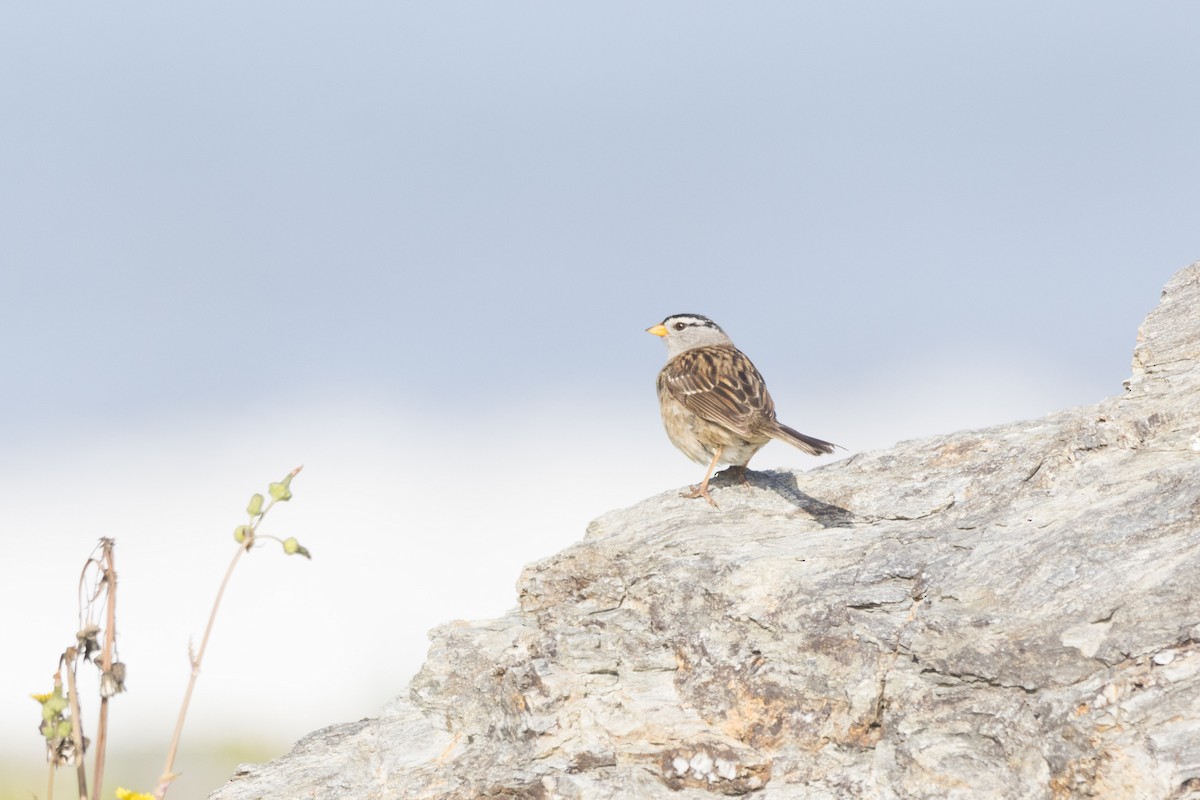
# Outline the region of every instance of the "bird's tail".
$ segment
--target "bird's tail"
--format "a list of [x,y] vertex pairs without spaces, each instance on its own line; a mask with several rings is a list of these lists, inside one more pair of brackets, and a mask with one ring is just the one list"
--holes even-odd
[[774,428],[769,432],[772,437],[788,443],[815,456],[832,453],[838,445],[803,434],[781,423],[776,422]]

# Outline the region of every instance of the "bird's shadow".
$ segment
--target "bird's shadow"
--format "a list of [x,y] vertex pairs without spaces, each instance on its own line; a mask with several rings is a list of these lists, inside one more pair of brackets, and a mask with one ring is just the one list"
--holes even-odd
[[[824,502],[809,495],[800,490],[795,474],[787,471],[759,471],[745,470],[745,478],[751,486],[772,491],[811,517],[824,528],[835,528],[850,527],[861,520],[854,512],[834,504]],[[718,475],[734,483],[740,482],[739,477],[726,470]]]

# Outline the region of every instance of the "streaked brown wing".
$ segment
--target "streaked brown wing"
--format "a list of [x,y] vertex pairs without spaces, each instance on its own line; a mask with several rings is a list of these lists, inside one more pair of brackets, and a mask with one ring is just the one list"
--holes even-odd
[[687,408],[706,420],[717,423],[742,436],[750,437],[756,434],[764,422],[775,419],[773,402],[758,371],[746,356],[734,347],[721,345],[695,348],[678,355],[668,363],[659,376],[659,384]]

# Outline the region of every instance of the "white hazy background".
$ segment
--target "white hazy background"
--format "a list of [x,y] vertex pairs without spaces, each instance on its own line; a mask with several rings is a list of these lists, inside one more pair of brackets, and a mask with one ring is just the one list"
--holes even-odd
[[[189,741],[251,739],[282,752],[308,730],[377,713],[420,666],[433,625],[496,616],[515,605],[520,569],[580,539],[590,518],[701,477],[662,435],[652,383],[666,352],[644,329],[676,311],[716,318],[765,373],[784,422],[855,451],[888,447],[898,440],[1028,418],[1120,393],[1138,325],[1173,272],[1200,257],[1200,4],[1175,2],[843,3],[156,3],[110,4],[11,3],[0,9],[0,524],[3,546],[0,754],[37,765],[43,756],[32,692],[48,690],[58,654],[73,640],[78,571],[99,536],[118,540],[120,655],[129,665],[128,693],[113,702],[112,741],[166,744],[186,681],[188,640],[198,641],[249,496],[301,463],[294,500],[271,513],[263,531],[301,539],[313,562],[256,550],[234,576],[198,687],[178,766],[187,771]],[[822,462],[772,443],[753,466],[807,468]]]

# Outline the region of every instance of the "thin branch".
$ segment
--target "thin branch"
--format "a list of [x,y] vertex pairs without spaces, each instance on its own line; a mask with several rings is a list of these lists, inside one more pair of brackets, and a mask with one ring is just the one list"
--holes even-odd
[[[101,658],[101,685],[104,686],[104,677],[109,675],[113,669],[113,656],[116,634],[115,612],[117,580],[113,550],[114,541],[105,537],[102,542],[104,580],[106,587],[106,609],[105,638]],[[107,692],[101,690],[97,732],[96,752],[93,773],[93,800],[100,800],[103,789],[103,778],[105,765],[109,696]]]
[[173,772],[174,761],[178,750],[183,728],[194,687],[200,672],[200,667],[219,609],[223,595],[239,559],[246,550],[245,546],[239,546],[225,574],[216,597],[205,632],[198,651],[191,660],[191,674],[169,748],[165,766],[154,793],[160,800],[164,797],[168,786],[176,776]]
[[[254,546],[257,529],[267,514],[278,500],[273,497],[260,511],[250,527],[248,536],[239,545],[236,553],[225,573],[216,596],[199,650],[191,658],[191,673],[181,708],[168,752],[165,767],[153,794],[159,800],[164,797],[171,782],[177,777],[173,770],[175,758],[177,754],[184,724],[194,688],[225,590],[236,566],[242,554]],[[284,482],[288,482],[302,470],[302,464],[291,471]]]
[[79,629],[82,630],[93,622],[92,610],[96,599],[98,598],[103,585],[102,578],[85,598],[86,582],[90,569],[95,569],[102,577],[104,569],[100,559],[95,555],[96,550],[101,550],[101,559],[103,555],[104,542],[109,540],[102,538],[85,563],[81,571],[78,590],[79,622]]
[[69,647],[65,653],[69,700],[72,719],[72,734],[75,750],[79,796],[81,800],[88,800],[86,768],[84,753],[84,738],[82,732],[82,724],[76,683],[75,668],[78,661],[78,651],[73,647]]

